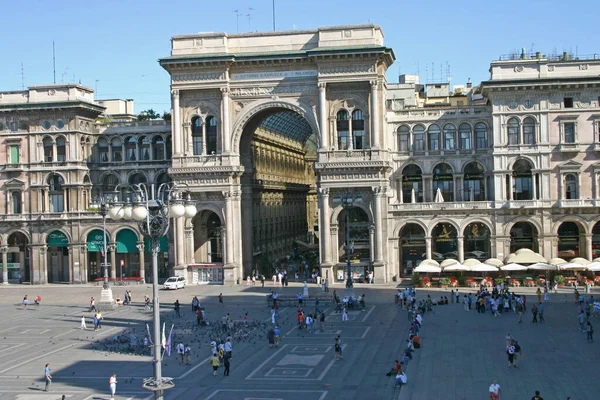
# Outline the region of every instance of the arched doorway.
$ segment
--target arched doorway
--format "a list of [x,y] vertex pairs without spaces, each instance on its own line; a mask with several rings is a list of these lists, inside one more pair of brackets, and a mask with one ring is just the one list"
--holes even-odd
[[592,233],[592,259],[594,259],[598,257],[600,257],[600,222],[598,222],[593,226]]
[[402,197],[403,203],[408,203],[423,202],[423,189],[422,170],[418,165],[412,164],[408,164],[402,171]]
[[47,283],[66,282],[70,282],[69,269],[69,239],[64,232],[56,230],[48,234],[46,243],[48,248],[47,251]]
[[215,212],[208,210],[203,210],[196,215],[192,222],[194,233],[194,263],[190,265],[191,271],[191,284],[214,283],[219,283],[223,282],[223,261],[224,257],[223,236],[223,226],[220,218]]
[[[9,235],[7,242],[8,247],[7,252],[7,282],[12,283],[31,282],[30,262],[28,244],[29,246],[29,241],[26,235],[21,232],[15,232]],[[36,282],[40,280],[38,275]]]
[[585,247],[583,244],[582,240],[585,240],[585,236],[581,237],[584,232],[576,222],[568,221],[562,223],[557,230],[558,240],[558,257],[568,261],[577,257],[585,257],[584,251]]
[[513,175],[512,200],[532,200],[534,197],[534,182],[532,170],[533,167],[529,161],[524,159],[521,159],[516,161],[513,167]]
[[483,261],[491,257],[490,255],[491,250],[490,232],[486,224],[477,222],[467,225],[463,233],[464,259],[474,258]]
[[[104,262],[104,251],[105,253],[104,244],[103,231],[100,229],[94,229],[88,233],[86,242],[87,244],[87,270],[88,274],[87,278],[88,282],[93,282],[95,279],[104,277],[104,269],[102,265]],[[107,234],[106,239],[106,244],[110,243],[110,241]]]
[[[272,107],[258,112],[245,124],[240,140],[240,161],[244,168],[244,173],[241,178],[242,190],[241,204],[243,277],[250,275],[260,260],[267,260],[271,262],[288,256],[299,257],[303,250],[313,249],[307,241],[313,222],[317,217],[317,205],[316,186],[313,164],[316,160],[317,144],[317,137],[308,121],[299,113],[283,107]],[[299,264],[293,260],[288,264],[295,265]]]
[[433,170],[433,190],[432,199],[434,199],[439,188],[443,197],[444,202],[454,202],[454,184],[453,171],[452,167],[448,164],[444,163],[440,163],[435,166]]
[[400,276],[410,276],[413,270],[422,260],[426,258],[426,242],[425,238],[426,234],[424,229],[420,225],[412,223],[404,226],[400,232],[400,264],[401,268],[400,272]]
[[456,228],[451,223],[438,223],[433,229],[431,234],[432,240],[432,259],[439,261],[446,259],[458,259],[458,243],[457,239],[458,237]]
[[[126,277],[139,277],[140,269],[140,263],[139,250],[137,246],[138,242],[138,237],[136,233],[130,229],[126,228],[119,231],[116,236],[115,260],[116,276],[117,278]],[[159,256],[159,271],[163,265]]]
[[538,232],[536,227],[531,223],[522,221],[514,224],[510,231],[511,242],[510,245],[510,253],[514,253],[518,250],[522,248],[526,248],[538,253]]
[[[363,209],[358,207],[353,207],[349,209],[349,225],[346,224],[346,209],[343,209],[338,216],[338,254],[339,254],[337,271],[335,275],[338,281],[344,281],[347,277],[347,257],[349,254],[352,267],[353,279],[360,279],[366,271],[372,270],[371,259],[370,222],[369,217]],[[349,249],[346,249],[346,243],[347,233],[346,229],[349,229]]]

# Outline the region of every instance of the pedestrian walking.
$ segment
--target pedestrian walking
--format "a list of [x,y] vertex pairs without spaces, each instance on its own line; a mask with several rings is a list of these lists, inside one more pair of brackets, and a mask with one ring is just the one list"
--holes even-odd
[[519,302],[517,302],[516,309],[517,313],[519,317],[518,323],[522,323],[523,312],[524,308],[523,304]]
[[219,302],[221,306],[224,306],[222,293],[220,293],[218,297]]
[[580,326],[580,330],[581,332],[585,332],[585,326],[587,319],[586,315],[582,312],[580,312],[578,316],[578,318]]
[[[463,299],[464,309],[465,312],[468,312],[469,310],[469,305],[468,300],[466,294]],[[458,303],[458,298],[457,301]]]
[[116,380],[117,374],[118,373],[113,373],[111,377],[109,379],[109,384],[111,395],[111,399],[115,399],[114,398],[116,392],[117,378]]
[[49,391],[52,381],[51,371],[49,367],[50,364],[48,362],[45,366],[45,371],[44,369],[45,377],[45,387],[44,391]]
[[229,357],[225,357],[224,360],[224,372],[223,376],[229,376],[230,374],[230,359]]
[[325,330],[325,313],[322,311],[319,317],[320,323],[320,328],[321,332],[324,332]]
[[95,331],[97,331],[98,327],[98,321],[97,314],[94,314],[93,318],[94,330]]
[[514,360],[515,346],[512,344],[508,346],[506,351],[508,356],[508,368],[511,368],[514,364]]
[[272,348],[275,343],[275,339],[274,328],[272,327],[270,328],[269,328],[267,336],[269,345],[269,348]]
[[178,343],[176,347],[177,353],[179,357],[180,361],[180,363],[183,363],[184,361],[185,346],[184,345],[181,341],[180,343]]
[[80,329],[82,330],[86,330],[87,328],[86,326],[85,315],[82,315],[81,320],[81,325]]
[[515,340],[514,343],[514,349],[515,347],[514,355],[514,359],[513,366],[516,368],[518,368],[521,355],[521,347],[518,342],[518,341]]
[[[533,397],[532,396],[532,400],[543,400],[543,398],[541,396],[539,391],[535,391],[535,393]],[[571,397],[567,398],[570,399],[570,398]]]
[[544,288],[544,302],[549,302],[549,292],[547,284]]
[[274,329],[273,328],[274,338],[274,343],[275,347],[278,347],[280,342],[280,334],[281,334],[280,330],[276,325]]
[[177,299],[174,304],[174,309],[176,317],[178,318],[182,317],[180,315],[180,304],[178,299]]
[[261,275],[260,277],[261,287],[263,287],[264,289],[265,279],[264,275]]
[[101,312],[97,312],[96,314],[97,322],[97,328],[100,329],[101,329],[101,325],[103,318]]
[[36,310],[39,310],[40,305],[42,298],[41,300],[41,296],[38,295],[34,300],[34,302]]
[[336,337],[335,342],[335,346],[334,344],[335,352],[335,360],[339,360],[340,359],[341,347],[341,346],[339,342]]
[[344,307],[342,313],[342,320],[343,322],[347,322],[348,320],[348,316],[346,307]]
[[451,296],[450,297],[451,299],[451,303],[454,303],[455,299],[454,291],[452,288],[451,292]]
[[593,327],[590,321],[587,321],[586,325],[587,341],[589,342],[593,342],[593,331],[594,333]]
[[25,310],[29,309],[28,308],[28,297],[26,294],[23,299],[23,305]]
[[191,347],[187,344],[186,343],[184,351],[185,361],[186,365],[191,365]]
[[91,311],[97,312],[97,310],[95,306],[95,301],[94,297],[91,297],[90,301],[90,305],[89,312],[93,312]]
[[544,307],[543,303],[539,303],[538,308],[538,312],[539,322],[545,322],[544,315]]
[[533,317],[532,323],[537,323],[538,321],[537,315],[538,313],[538,309],[535,303],[531,309],[531,310]]
[[495,400],[500,399],[501,393],[501,388],[499,384],[498,384],[496,380],[495,379],[491,385],[490,384],[489,390],[490,396],[490,400]]
[[541,302],[541,298],[542,294],[541,289],[538,287],[536,291],[537,299],[539,304]]
[[340,348],[339,353],[340,358],[343,358],[343,344],[342,339],[340,335],[338,335],[336,339],[339,344]]
[[213,376],[217,376],[217,372],[220,365],[220,361],[218,356],[216,354],[212,354],[214,355],[211,358],[211,365],[213,369]]

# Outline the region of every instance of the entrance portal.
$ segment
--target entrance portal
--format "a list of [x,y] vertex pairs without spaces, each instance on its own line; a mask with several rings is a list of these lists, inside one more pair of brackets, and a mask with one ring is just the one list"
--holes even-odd
[[269,108],[255,115],[245,126],[240,141],[240,160],[245,169],[241,179],[242,191],[242,240],[244,276],[260,274],[271,277],[274,262],[283,258],[295,258],[301,254],[297,249],[310,247],[310,237],[314,235],[313,221],[317,218],[316,180],[312,165],[316,160],[317,138],[310,125],[299,113],[283,108]]

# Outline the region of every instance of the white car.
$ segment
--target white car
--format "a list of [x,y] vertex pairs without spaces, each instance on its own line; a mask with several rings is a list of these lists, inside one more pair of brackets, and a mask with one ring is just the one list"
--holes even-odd
[[164,283],[164,290],[173,289],[185,288],[186,282],[185,278],[181,277],[169,277]]

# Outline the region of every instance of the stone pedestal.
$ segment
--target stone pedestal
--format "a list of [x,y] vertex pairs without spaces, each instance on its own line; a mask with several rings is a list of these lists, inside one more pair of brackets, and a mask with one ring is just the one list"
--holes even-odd
[[304,283],[303,293],[303,297],[308,299],[309,295],[308,285],[306,281]]
[[112,293],[112,289],[109,287],[106,289],[102,289],[100,299],[98,303],[96,308],[101,311],[107,311],[114,310],[117,306],[115,301],[114,301]]

